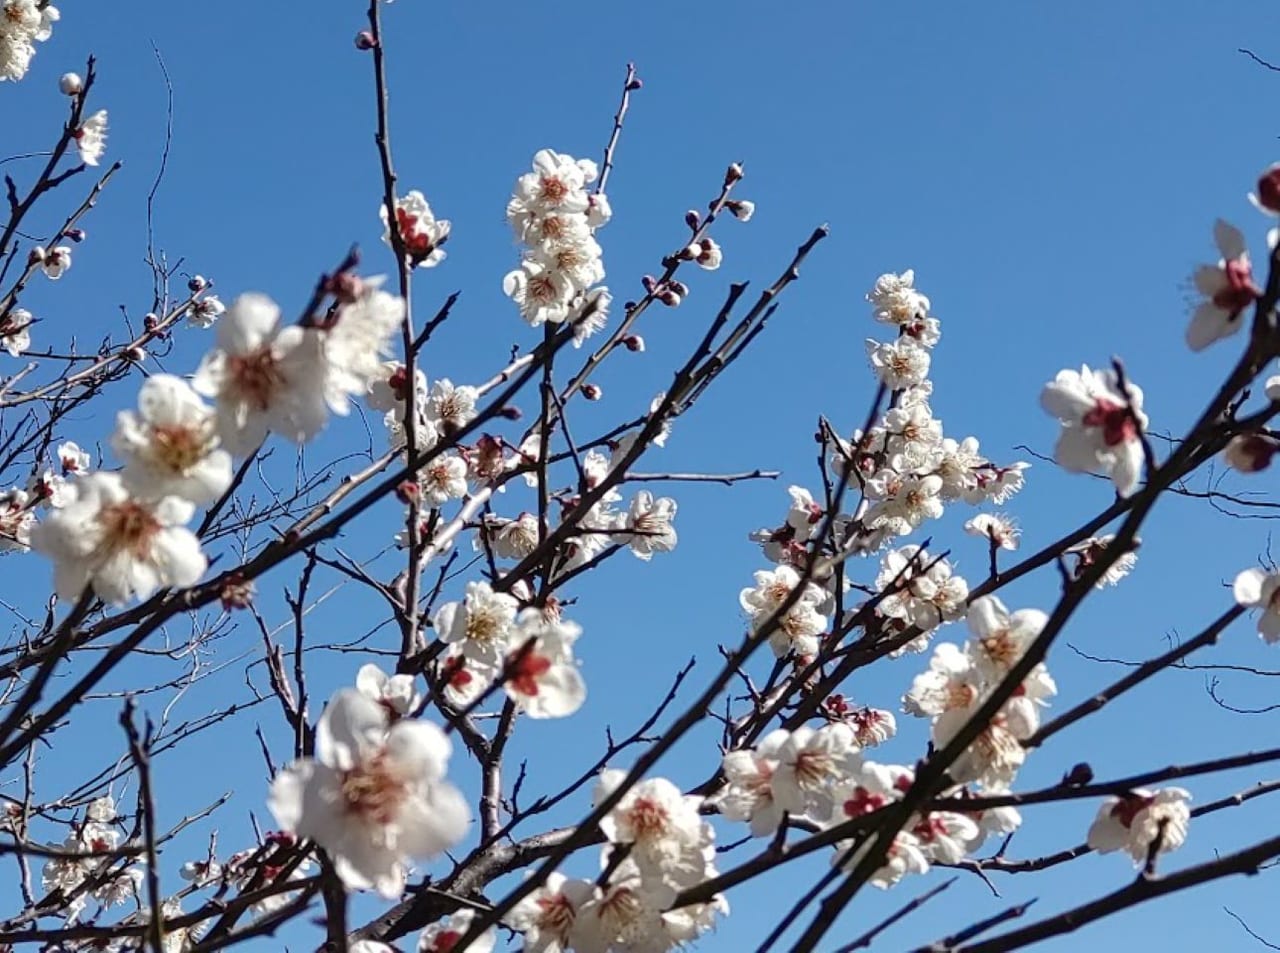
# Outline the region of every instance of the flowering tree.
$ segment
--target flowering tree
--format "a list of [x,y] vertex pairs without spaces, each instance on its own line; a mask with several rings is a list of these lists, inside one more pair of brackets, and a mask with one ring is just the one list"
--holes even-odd
[[[814,229],[760,294],[739,283],[702,315],[653,401],[599,429],[583,411],[621,357],[644,351],[643,319],[658,308],[697,309],[699,272],[723,266],[722,235],[754,215],[736,162],[711,189],[705,211],[689,211],[634,297],[619,304],[603,282],[611,210],[606,189],[638,77],[629,66],[600,163],[542,148],[516,177],[506,214],[519,247],[500,285],[529,330],[515,353],[495,356],[489,379],[466,385],[424,371],[456,294],[425,319],[416,304],[446,262],[448,194],[401,188],[391,146],[382,5],[374,0],[355,45],[370,61],[388,276],[371,275],[353,249],[298,307],[246,289],[223,303],[210,282],[151,256],[155,293],[145,320],[91,349],[42,337],[36,300],[72,266],[85,221],[119,165],[106,166],[108,111],[96,107],[94,61],[58,81],[69,112],[41,168],[6,177],[9,218],[0,237],[0,342],[12,360],[0,379],[0,546],[8,560],[45,560],[54,594],[6,603],[17,629],[0,653],[0,767],[6,784],[0,853],[12,855],[18,886],[0,924],[0,946],[59,950],[215,951],[319,920],[324,950],[378,951],[660,951],[696,944],[729,913],[734,888],[818,851],[830,856],[829,873],[781,895],[760,949],[861,949],[947,887],[933,867],[990,875],[1046,870],[1094,852],[1125,854],[1138,873],[1085,903],[1032,920],[1023,906],[981,912],[931,950],[1016,950],[1143,902],[1274,862],[1280,836],[1224,847],[1214,860],[1181,867],[1163,858],[1186,841],[1194,819],[1279,790],[1274,780],[1192,808],[1191,778],[1280,760],[1279,748],[1100,779],[1082,762],[1046,788],[1019,785],[1019,770],[1051,738],[1209,645],[1247,613],[1266,642],[1280,641],[1280,571],[1243,565],[1219,617],[1104,687],[1056,684],[1051,653],[1082,602],[1134,568],[1142,525],[1159,501],[1217,459],[1245,475],[1266,469],[1280,442],[1267,425],[1280,409],[1280,377],[1264,378],[1279,349],[1280,243],[1269,233],[1265,280],[1254,274],[1244,233],[1220,220],[1213,231],[1222,259],[1197,269],[1188,347],[1237,347],[1236,364],[1185,435],[1159,440],[1123,363],[1061,370],[1040,400],[1058,427],[1054,461],[1111,483],[1097,514],[1030,555],[1018,556],[1020,530],[1002,511],[1024,485],[1028,463],[987,459],[976,437],[945,434],[928,372],[942,329],[911,271],[880,275],[867,294],[870,403],[855,430],[818,418],[819,465],[755,534],[763,567],[738,595],[745,631],[700,681],[677,660],[641,726],[591,752],[578,776],[536,792],[507,753],[513,737],[536,720],[554,720],[566,745],[583,742],[574,720],[590,686],[580,662],[606,650],[574,621],[574,604],[591,600],[591,572],[612,559],[660,560],[677,546],[678,484],[773,479],[777,473],[648,473],[638,466],[763,332],[827,227]],[[271,821],[241,843],[218,839],[225,796],[210,777],[170,792],[153,784],[153,761],[215,726],[231,725],[263,759],[261,787],[236,797],[267,808]],[[23,81],[59,17],[47,0],[0,2],[0,79]],[[1024,807],[1083,799],[1097,804],[1096,820],[1050,855],[1011,859]],[[45,758],[74,754],[104,692],[119,700],[118,748],[65,791],[43,783]],[[218,650],[249,658],[249,698],[175,725],[166,698],[198,693]],[[363,591],[378,614],[364,638],[323,643],[312,612],[336,591]],[[869,665],[915,653],[920,661],[895,713],[849,700]],[[925,533],[953,507],[986,560],[985,577],[965,579]],[[892,914],[852,940],[829,934],[838,916],[866,886],[909,892]],[[708,720],[719,730],[698,777],[663,774],[662,758]],[[1010,608],[1005,588],[1041,570],[1059,581],[1052,605]],[[308,689],[318,648],[340,653],[349,677],[326,701]],[[1263,215],[1280,216],[1280,166],[1268,168],[1250,198]],[[350,553],[338,535],[354,525],[395,526],[371,551]],[[286,624],[269,624],[259,581],[285,577]],[[321,466],[301,454],[283,465],[277,450],[321,445],[346,447]],[[202,340],[198,365],[167,367],[177,338]],[[375,444],[361,453],[355,410],[382,418]],[[114,421],[78,413],[137,387]],[[62,204],[47,239],[30,237],[32,212]],[[208,838],[206,852],[175,859],[174,846],[193,830]],[[175,826],[160,823],[161,805],[176,798],[187,813]],[[278,723],[255,728],[243,709],[258,706]],[[899,714],[919,726],[897,738]],[[600,861],[580,877],[583,854]]]

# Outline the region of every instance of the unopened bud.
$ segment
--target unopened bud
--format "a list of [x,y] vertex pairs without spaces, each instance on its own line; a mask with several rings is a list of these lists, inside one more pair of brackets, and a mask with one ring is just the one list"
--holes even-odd
[[398,484],[395,491],[397,497],[404,505],[409,505],[419,500],[421,492],[419,485],[414,481],[410,480],[406,480]]
[[1085,762],[1081,762],[1074,765],[1064,776],[1062,780],[1063,786],[1076,787],[1089,784],[1094,779],[1094,774],[1093,770],[1089,764]]
[[727,169],[725,175],[724,183],[726,187],[730,186],[740,180],[744,177],[744,171],[742,165],[737,162],[733,162]]
[[1224,452],[1224,459],[1231,468],[1244,473],[1253,473],[1266,469],[1271,463],[1273,457],[1280,448],[1280,442],[1274,438],[1260,433],[1253,433],[1232,437]]
[[589,382],[587,382],[581,385],[580,390],[584,398],[589,401],[597,401],[602,397],[603,393],[602,389],[599,385]]
[[[643,288],[645,288],[646,292],[653,293],[657,284],[656,280],[653,276],[645,274],[641,279]],[[41,261],[43,257],[43,250],[41,250]]]
[[695,210],[690,209],[685,214],[685,221],[687,225],[691,230],[695,230],[699,227],[701,219],[699,213]]
[[645,341],[640,335],[632,334],[624,337],[621,341],[627,350],[636,353],[644,352],[645,348]]
[[59,81],[59,89],[61,93],[67,96],[75,96],[83,92],[83,80],[79,75],[73,72],[69,72],[62,75]]
[[1280,162],[1272,165],[1262,174],[1257,183],[1255,194],[1251,197],[1260,209],[1273,214],[1280,214]]
[[521,410],[516,405],[506,405],[499,412],[499,416],[511,421],[517,421],[521,419],[523,415]]
[[677,257],[685,261],[692,261],[697,260],[702,253],[702,248],[701,244],[690,244],[682,249]]
[[28,265],[32,266],[42,264],[45,260],[46,256],[46,252],[44,248],[40,246],[34,246],[28,254]]
[[689,288],[682,282],[676,279],[671,279],[668,283],[668,285],[676,294],[682,298],[688,296],[689,292]]
[[747,200],[728,200],[725,205],[729,212],[738,220],[744,222],[749,221],[755,210],[755,203]]
[[126,358],[133,363],[142,363],[146,358],[148,353],[142,348],[136,346],[128,349],[125,353]]
[[626,84],[626,91],[635,91],[643,88],[643,81],[638,77],[633,76]]
[[144,317],[144,329],[149,332],[155,331],[159,324],[159,319],[157,315],[153,313],[147,313]]
[[197,274],[191,277],[188,282],[188,289],[193,293],[197,293],[204,290],[208,285],[207,280],[202,276]]
[[80,243],[84,241],[87,236],[86,233],[83,229],[77,227],[68,230],[65,234],[68,239],[76,243]]
[[681,303],[682,299],[681,295],[668,285],[664,287],[656,296],[657,300],[663,304],[670,307],[676,307]]
[[376,39],[370,31],[365,30],[359,32],[354,39],[354,43],[357,50],[364,51],[372,50],[376,45]]

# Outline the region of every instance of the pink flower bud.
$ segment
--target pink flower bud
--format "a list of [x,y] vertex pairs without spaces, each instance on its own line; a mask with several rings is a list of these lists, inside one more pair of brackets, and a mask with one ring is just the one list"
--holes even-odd
[[516,405],[506,405],[499,412],[499,416],[511,421],[517,421],[521,419],[523,415],[521,410]]
[[146,331],[151,332],[155,331],[159,324],[159,318],[153,313],[147,313],[144,318],[144,327]]
[[409,505],[419,500],[420,496],[420,486],[414,481],[410,480],[406,480],[398,484],[395,491],[397,497],[404,505]]
[[640,335],[632,334],[624,337],[621,341],[627,350],[636,353],[644,352],[645,348],[645,341]]
[[633,76],[626,84],[626,91],[635,91],[643,88],[643,83],[641,79]]
[[[643,288],[645,288],[646,292],[653,293],[657,283],[654,277],[646,274],[641,279]],[[43,257],[43,252],[41,249],[41,261]]]
[[699,227],[701,219],[699,213],[695,210],[690,209],[685,214],[685,221],[687,225],[691,230],[695,230]]
[[59,89],[61,93],[67,96],[76,96],[83,92],[83,80],[79,75],[73,72],[69,72],[62,75],[59,81]]
[[584,398],[589,401],[597,401],[602,397],[603,393],[602,389],[599,385],[589,382],[582,384],[580,389]]
[[665,286],[656,296],[657,300],[663,304],[670,307],[676,307],[682,302],[682,296],[669,286]]
[[188,289],[193,293],[197,293],[204,290],[208,285],[207,280],[202,276],[197,274],[191,277],[188,282]]
[[1270,166],[1260,177],[1257,183],[1255,194],[1251,197],[1259,208],[1273,214],[1280,214],[1280,162]]
[[743,178],[744,174],[743,166],[739,162],[734,162],[727,168],[724,180],[725,187],[730,186]]
[[364,51],[372,50],[377,44],[373,35],[369,30],[359,31],[354,40],[354,43],[357,50]]
[[1232,438],[1224,451],[1224,458],[1229,467],[1244,473],[1254,473],[1265,469],[1270,465],[1272,458],[1280,447],[1280,441],[1264,434],[1253,433],[1239,435]]
[[682,282],[677,279],[671,279],[668,283],[669,288],[682,298],[687,297],[689,293],[689,288]]
[[67,238],[73,242],[80,243],[84,241],[87,236],[85,231],[80,228],[72,228],[65,233]]

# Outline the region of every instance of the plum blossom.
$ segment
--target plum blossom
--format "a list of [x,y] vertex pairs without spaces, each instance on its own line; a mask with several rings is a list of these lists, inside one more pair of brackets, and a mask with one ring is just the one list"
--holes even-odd
[[967,534],[987,538],[995,547],[1012,551],[1018,548],[1020,537],[1019,528],[1013,520],[1002,514],[979,513],[965,523],[964,528]]
[[865,342],[873,371],[881,382],[889,389],[895,391],[915,386],[921,383],[928,375],[931,361],[930,352],[908,337],[901,337],[891,342],[880,342],[870,339]]
[[225,304],[215,295],[209,295],[193,302],[188,313],[187,322],[189,326],[201,329],[207,329],[213,326],[226,310]]
[[[827,619],[820,609],[828,599],[825,591],[812,583],[806,581],[798,599],[777,619],[768,637],[769,644],[777,657],[782,658],[792,652],[801,656],[813,655],[817,650],[820,634],[826,629]],[[755,586],[741,590],[740,604],[750,618],[753,630],[757,630],[768,622],[790,597],[793,590],[800,585],[801,575],[792,567],[784,565],[774,570],[763,570],[755,573]]]
[[349,410],[349,400],[366,395],[375,380],[380,379],[393,335],[400,329],[405,313],[405,304],[403,299],[379,288],[384,278],[378,277],[358,281],[358,292],[353,300],[343,304],[338,310],[332,324],[326,325],[321,336],[324,354],[324,382],[326,402],[335,413],[345,415]]
[[881,562],[881,571],[876,580],[877,589],[888,593],[879,604],[879,611],[886,616],[900,619],[927,632],[944,623],[954,621],[965,615],[968,585],[962,577],[954,575],[951,565],[944,559],[932,557],[919,546],[911,545],[886,553]]
[[[417,949],[419,953],[450,953],[461,939],[468,932],[475,917],[475,911],[469,908],[464,908],[457,911],[444,920],[427,926],[420,935]],[[497,941],[496,928],[491,926],[484,931],[467,945],[466,949],[475,953],[491,953]]]
[[76,599],[87,584],[107,603],[122,604],[132,598],[145,599],[162,586],[188,587],[198,581],[208,565],[196,536],[184,526],[195,512],[190,502],[171,496],[152,501],[131,497],[118,473],[94,472],[81,477],[69,487],[69,502],[50,513],[30,530],[31,547],[54,560],[54,588],[61,599]]
[[33,510],[34,502],[29,494],[24,490],[15,487],[0,493],[0,553],[17,551],[24,552],[30,548],[30,534],[36,520]]
[[1263,610],[1259,618],[1257,627],[1260,637],[1270,645],[1280,641],[1280,573],[1269,573],[1257,568],[1249,568],[1238,574],[1233,583],[1234,598],[1239,605],[1249,608],[1259,608]]
[[982,677],[993,683],[1003,678],[1025,653],[1047,623],[1048,617],[1043,611],[1036,609],[1022,609],[1011,613],[996,596],[985,596],[974,601],[969,607],[967,621],[973,638],[969,644],[969,653]]
[[[958,782],[978,781],[990,789],[1005,789],[1011,783],[1025,760],[1026,750],[1020,742],[1033,735],[1036,725],[1030,725],[1020,718],[1010,718],[1008,710],[1001,710],[950,766],[949,773]],[[949,744],[975,713],[980,701],[969,708],[951,708],[941,714],[933,723],[933,741],[935,748],[941,749]]]
[[30,253],[30,257],[39,264],[46,277],[52,280],[57,280],[71,267],[72,259],[72,249],[68,246],[58,246],[47,250],[40,246],[35,246]]
[[73,441],[66,441],[58,446],[56,454],[63,476],[77,476],[88,472],[91,466],[91,459],[90,454]]
[[1157,840],[1156,853],[1166,853],[1177,849],[1186,841],[1190,821],[1189,792],[1181,788],[1171,787],[1152,791],[1137,789],[1126,794],[1107,798],[1090,828],[1087,839],[1088,846],[1102,854],[1122,849],[1131,855],[1136,866],[1145,864]]
[[[1102,559],[1114,540],[1114,534],[1109,534],[1099,537],[1092,537],[1081,541],[1066,549],[1064,553],[1076,556],[1076,564],[1073,569],[1074,578],[1080,578],[1087,569]],[[1099,589],[1116,585],[1129,574],[1136,565],[1137,553],[1131,549],[1123,553],[1112,562],[1094,586]]]
[[672,524],[677,508],[676,500],[666,497],[655,499],[648,490],[640,490],[634,498],[628,513],[623,519],[623,529],[614,535],[615,541],[628,544],[635,555],[640,559],[649,560],[655,552],[661,553],[670,552],[675,548],[677,540],[676,530]]
[[176,496],[199,505],[211,503],[222,495],[231,484],[233,473],[231,455],[218,447],[216,415],[184,381],[174,375],[156,374],[146,379],[139,391],[137,412],[126,410],[118,413],[116,429],[111,438],[112,448],[125,465],[121,475],[125,486],[136,496],[153,499],[165,496]]
[[591,881],[567,878],[559,872],[552,872],[538,888],[519,902],[507,916],[504,921],[507,926],[523,934],[524,950],[528,953],[565,953],[569,948],[570,935],[580,910],[586,902],[593,898],[595,888]]
[[1110,476],[1119,494],[1126,497],[1136,489],[1141,473],[1144,457],[1142,434],[1148,423],[1142,408],[1142,390],[1127,381],[1127,395],[1120,393],[1118,376],[1114,370],[1093,371],[1086,365],[1079,371],[1063,370],[1041,392],[1041,405],[1061,422],[1062,430],[1055,449],[1055,460],[1066,469],[1075,472],[1101,471]]
[[34,322],[34,317],[30,311],[20,308],[14,308],[0,319],[0,348],[13,357],[17,357],[30,348],[31,342],[30,327]]
[[37,0],[5,0],[0,6],[0,81],[18,81],[24,77],[35,54],[35,43],[46,41],[52,35],[52,24],[60,18],[59,10],[50,4],[41,8]]
[[463,601],[444,604],[437,612],[433,624],[441,640],[449,644],[458,645],[465,656],[485,665],[498,665],[511,648],[516,616],[519,607],[516,599],[505,592],[494,592],[487,582],[467,582]]
[[[703,798],[685,794],[666,778],[651,778],[632,785],[614,807],[600,822],[601,830],[611,843],[632,845],[630,856],[646,879],[651,878],[678,888],[698,879],[705,866],[701,853],[705,842],[704,824],[699,813]],[[626,777],[627,772],[619,769],[608,769],[600,773],[592,799],[598,804],[611,794]]]
[[511,643],[514,647],[507,656],[503,668],[503,686],[508,696],[531,718],[556,718],[572,714],[580,708],[586,697],[586,687],[572,653],[572,645],[581,634],[581,627],[569,621],[549,619],[537,608],[527,608],[519,614]]
[[313,438],[326,424],[325,366],[322,342],[314,330],[282,325],[280,308],[264,295],[249,293],[237,298],[217,326],[215,347],[203,358],[192,383],[197,392],[216,401],[217,432],[224,447],[235,456],[246,457],[273,431],[299,444]]
[[914,288],[914,271],[909,269],[900,274],[886,273],[877,279],[873,288],[865,297],[872,304],[874,319],[886,324],[899,326],[906,325],[927,315],[930,307],[929,299]]
[[355,684],[357,689],[362,695],[379,704],[392,719],[406,716],[417,710],[423,700],[416,687],[414,675],[398,674],[389,676],[375,664],[370,663],[363,666],[358,670]]
[[462,429],[475,418],[478,392],[475,387],[468,385],[455,385],[448,379],[438,379],[433,384],[427,397],[426,413],[429,420],[445,433]]
[[[451,230],[450,220],[436,219],[422,192],[413,189],[403,197],[396,198],[395,215],[397,227],[405,249],[406,257],[415,267],[432,268],[447,256],[442,246],[448,238]],[[379,210],[384,226],[383,241],[391,245],[391,233],[386,206],[382,205]]]
[[983,679],[973,659],[952,642],[936,645],[927,671],[915,676],[910,689],[903,698],[903,707],[906,712],[919,717],[935,717],[949,710],[969,708],[983,692]]
[[852,727],[843,723],[832,723],[816,729],[804,725],[789,733],[780,728],[763,739],[760,750],[773,753],[778,762],[772,777],[773,797],[779,808],[798,816],[807,814],[817,819],[829,815],[833,805],[833,786],[849,775],[859,762],[859,750]]
[[278,773],[271,786],[268,805],[280,826],[296,836],[311,838],[331,855],[336,873],[349,890],[374,889],[387,899],[399,897],[405,887],[407,859],[431,859],[458,842],[466,832],[470,814],[464,797],[445,777],[451,746],[448,739],[436,726],[420,720],[400,719],[389,726],[382,706],[354,689],[341,689],[334,695],[316,727],[315,757],[297,760]]
[[1215,222],[1213,237],[1222,257],[1216,265],[1200,265],[1192,276],[1196,287],[1204,299],[1197,305],[1186,334],[1187,345],[1194,351],[1201,351],[1216,341],[1239,332],[1243,311],[1260,296],[1261,290],[1254,281],[1251,264],[1243,234],[1232,225],[1220,219]]
[[89,166],[97,166],[105,152],[108,120],[108,112],[104,109],[96,112],[83,121],[73,134],[81,162]]
[[419,472],[419,484],[424,499],[432,506],[439,506],[452,499],[460,499],[467,494],[467,465],[463,459],[453,454],[442,454],[424,466]]
[[731,750],[724,755],[722,767],[727,783],[715,796],[713,800],[723,816],[730,820],[748,822],[752,835],[758,837],[768,836],[774,833],[781,822],[784,812],[774,799],[772,781],[778,761],[772,756],[785,738],[779,735],[767,748],[764,743],[756,750],[747,749]]

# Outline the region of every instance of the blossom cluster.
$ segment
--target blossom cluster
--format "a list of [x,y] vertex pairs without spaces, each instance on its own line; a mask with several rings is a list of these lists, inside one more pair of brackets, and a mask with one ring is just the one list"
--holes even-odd
[[35,54],[35,43],[48,40],[52,34],[53,24],[61,18],[58,8],[50,4],[43,5],[34,0],[4,0],[0,7],[0,81],[18,81],[24,77]]
[[84,911],[90,899],[95,900],[102,910],[113,906],[135,902],[140,896],[143,873],[140,867],[127,861],[120,863],[118,855],[112,855],[121,845],[120,819],[113,799],[108,795],[94,799],[86,808],[83,821],[74,825],[62,846],[68,857],[51,856],[45,861],[41,874],[41,883],[47,894],[58,890],[68,899],[63,911],[67,923],[75,922]]
[[545,149],[535,153],[532,171],[518,177],[506,215],[523,250],[520,267],[508,273],[503,282],[503,292],[517,304],[524,319],[532,326],[571,322],[576,345],[606,325],[611,298],[607,288],[598,285],[605,275],[595,231],[609,221],[612,212],[604,192],[589,192],[586,187],[598,179],[596,163]]

